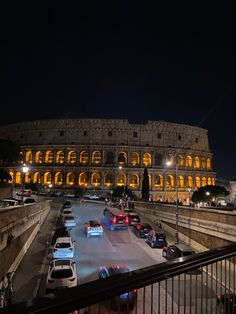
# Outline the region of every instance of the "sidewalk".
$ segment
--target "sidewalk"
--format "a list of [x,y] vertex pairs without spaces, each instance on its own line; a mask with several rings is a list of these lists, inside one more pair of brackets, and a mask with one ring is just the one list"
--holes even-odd
[[51,237],[52,239],[53,227],[56,225],[58,213],[60,208],[60,203],[53,201],[51,209],[40,230],[37,234],[30,247],[25,255],[22,260],[13,278],[13,286],[15,292],[13,298],[13,303],[16,303],[28,300],[37,297],[39,288],[44,271],[45,267],[48,262],[48,251],[50,247]]

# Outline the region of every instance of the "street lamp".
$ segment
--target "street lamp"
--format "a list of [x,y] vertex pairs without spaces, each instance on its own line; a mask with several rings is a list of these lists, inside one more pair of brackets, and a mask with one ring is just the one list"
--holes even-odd
[[22,176],[23,174],[22,179],[22,186],[21,201],[23,205],[23,201],[25,186],[25,176],[28,171],[29,171],[29,167],[25,164],[23,164],[22,169]]
[[[176,198],[176,220],[175,237],[175,244],[178,244],[179,242],[178,225],[179,216],[178,209],[178,161],[176,157],[175,158],[175,182]],[[170,166],[174,163],[171,161],[167,161],[166,164],[168,166]]]

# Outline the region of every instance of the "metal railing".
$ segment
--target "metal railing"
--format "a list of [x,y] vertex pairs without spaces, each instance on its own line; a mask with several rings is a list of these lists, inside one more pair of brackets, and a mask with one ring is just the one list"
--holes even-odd
[[207,314],[218,313],[224,313],[231,314],[236,313],[236,244],[230,244],[230,245],[195,254],[191,256],[182,257],[177,259],[108,278],[87,283],[65,290],[60,290],[53,294],[37,299],[22,303],[14,304],[3,310],[0,313],[63,313],[88,313],[92,314],[119,313],[150,314],[189,313],[203,313]]

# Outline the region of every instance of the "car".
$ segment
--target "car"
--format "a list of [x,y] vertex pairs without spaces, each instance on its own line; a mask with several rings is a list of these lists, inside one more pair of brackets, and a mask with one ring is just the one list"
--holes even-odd
[[167,246],[166,236],[165,232],[161,229],[155,230],[151,229],[153,230],[150,230],[147,236],[147,240],[146,241],[151,247],[152,248],[163,248]]
[[134,233],[137,237],[142,238],[147,238],[147,236],[150,230],[152,230],[152,228],[150,224],[146,223],[139,223],[135,225],[134,224],[133,231]]
[[162,256],[166,258],[167,259],[172,259],[181,257],[188,256],[195,254],[195,252],[190,246],[182,244],[173,244],[163,247]]
[[18,196],[22,196],[29,197],[32,195],[32,190],[30,189],[26,189],[22,190],[22,189],[16,192],[17,197]]
[[131,226],[141,223],[141,220],[138,214],[137,213],[131,212],[132,213],[128,213],[126,216],[125,222],[130,226]]
[[9,203],[2,200],[0,200],[0,208],[6,208],[10,206]]
[[[99,274],[99,279],[102,279],[109,278],[109,277],[130,272],[130,270],[128,267],[121,265],[103,265],[105,266],[100,266],[99,269],[98,276]],[[121,306],[123,305],[127,306],[128,305],[133,307],[136,301],[137,294],[137,290],[133,290],[133,291],[128,292],[115,297],[113,305],[117,305]]]
[[2,201],[8,203],[10,207],[11,206],[15,206],[20,205],[20,201],[19,200],[11,199],[2,199]]
[[87,237],[89,237],[95,235],[95,236],[97,235],[102,237],[103,235],[103,227],[99,222],[94,220],[90,220],[89,222],[85,223],[85,232]]
[[85,198],[87,198],[91,200],[98,200],[100,197],[99,196],[95,194],[91,195],[92,194],[87,194],[86,193]]
[[76,225],[76,224],[75,220],[74,215],[65,215],[67,216],[63,216],[63,223],[64,227],[75,227]]
[[234,293],[225,293],[227,294],[222,294],[218,296],[217,297],[217,304],[219,311],[220,314],[228,314],[228,313],[232,314],[236,314],[236,294]]
[[57,238],[55,243],[53,247],[52,253],[53,259],[57,259],[58,258],[62,259],[67,258],[73,258],[74,254],[74,241],[72,241],[71,237],[60,237],[58,238]]
[[54,244],[56,242],[57,238],[64,237],[68,237],[70,236],[69,233],[68,229],[66,227],[62,227],[57,229],[56,229],[52,238],[52,242],[51,240],[52,244]]
[[46,293],[48,293],[52,291],[53,290],[58,289],[69,288],[77,286],[77,282],[76,265],[75,261],[71,259],[55,259],[50,262],[46,281]]
[[65,216],[63,217],[68,216],[74,215],[73,214],[73,213],[71,209],[69,208],[64,208],[63,210],[62,208],[61,216]]
[[66,200],[63,204],[63,208],[62,206],[63,210],[65,208],[71,208],[72,206],[72,204],[70,200]]
[[28,198],[24,200],[24,204],[31,204],[36,202],[37,201],[33,198]]

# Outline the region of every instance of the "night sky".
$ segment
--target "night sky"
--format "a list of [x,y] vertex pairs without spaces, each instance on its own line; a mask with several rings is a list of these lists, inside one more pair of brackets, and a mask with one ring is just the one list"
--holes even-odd
[[40,119],[59,118],[120,118],[139,123],[149,120],[162,120],[199,126],[208,129],[210,145],[213,155],[213,165],[218,177],[225,179],[236,179],[236,133],[235,129],[236,77],[235,25],[236,18],[234,9],[229,7],[204,7],[189,8],[173,7],[169,1],[165,7],[135,2],[119,2],[119,7],[101,2],[87,2],[87,7],[67,1],[62,3],[47,1],[21,2],[16,5],[10,4],[1,10],[0,89],[0,101],[1,105],[0,124]]

